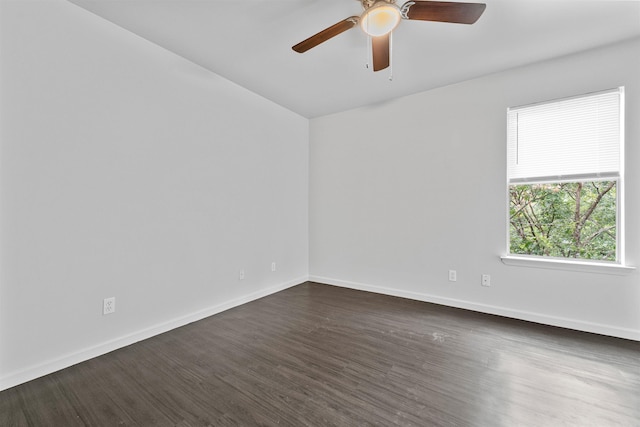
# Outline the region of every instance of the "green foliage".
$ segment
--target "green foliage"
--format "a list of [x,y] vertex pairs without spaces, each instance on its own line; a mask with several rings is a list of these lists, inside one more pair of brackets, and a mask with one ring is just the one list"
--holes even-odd
[[616,181],[582,182],[516,185],[509,186],[510,200],[510,253],[558,257],[616,261],[616,219],[617,215],[616,200]]

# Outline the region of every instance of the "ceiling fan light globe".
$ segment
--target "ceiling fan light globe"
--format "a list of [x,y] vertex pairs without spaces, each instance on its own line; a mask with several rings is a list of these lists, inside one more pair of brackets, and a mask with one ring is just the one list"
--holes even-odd
[[375,4],[370,8],[365,11],[360,20],[360,25],[364,32],[373,37],[376,37],[388,34],[396,28],[400,21],[401,17],[401,13],[396,5],[383,1]]

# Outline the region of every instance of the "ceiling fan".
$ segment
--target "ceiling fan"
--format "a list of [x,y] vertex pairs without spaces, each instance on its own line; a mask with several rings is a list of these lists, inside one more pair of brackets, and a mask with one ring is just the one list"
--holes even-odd
[[359,23],[363,31],[371,37],[373,71],[377,71],[387,68],[390,64],[390,43],[391,33],[397,26],[401,19],[469,24],[475,23],[485,10],[487,4],[479,3],[470,3],[431,1],[407,1],[400,7],[396,5],[396,0],[359,0],[362,4],[364,11],[361,16],[351,16],[325,29],[292,47],[295,52],[302,53],[350,29]]

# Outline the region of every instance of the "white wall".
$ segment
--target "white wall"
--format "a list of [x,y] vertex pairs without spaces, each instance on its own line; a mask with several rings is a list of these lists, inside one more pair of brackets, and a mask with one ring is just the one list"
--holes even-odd
[[[640,283],[637,270],[625,275],[614,275],[507,266],[499,258],[506,251],[506,108],[620,86],[626,86],[626,175],[627,262],[633,266],[640,264],[640,119],[640,39],[496,74],[377,105],[315,119],[310,122],[310,279],[321,282],[392,294],[535,321],[640,340]],[[492,274],[491,288],[479,286],[482,273]],[[448,269],[457,269],[458,282],[448,282]]]
[[[305,280],[308,273],[308,120],[278,106],[65,1],[1,1],[0,208],[0,390],[7,387]],[[116,296],[116,314],[102,316],[102,299]],[[238,281],[239,268],[246,269],[246,280]],[[271,261],[277,262],[277,272],[271,273]]]

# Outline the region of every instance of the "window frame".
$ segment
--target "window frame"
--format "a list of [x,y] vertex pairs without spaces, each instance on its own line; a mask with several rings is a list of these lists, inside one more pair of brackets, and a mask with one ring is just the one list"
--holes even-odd
[[[508,265],[544,268],[614,274],[626,274],[636,269],[625,265],[624,173],[625,159],[624,153],[625,141],[625,115],[624,86],[611,89],[514,107],[508,108],[506,116],[507,144],[507,153],[511,142],[509,136],[509,119],[511,111],[548,104],[559,103],[565,101],[615,92],[619,94],[619,164],[617,176],[602,176],[597,172],[585,174],[581,176],[547,177],[537,179],[535,178],[513,181],[509,175],[509,158],[507,154],[506,187],[506,255],[501,256],[502,262]],[[544,183],[577,182],[586,182],[604,180],[616,181],[616,261],[575,258],[553,257],[548,256],[511,253],[511,237],[510,208],[511,204],[510,191],[510,185],[530,185]]]

